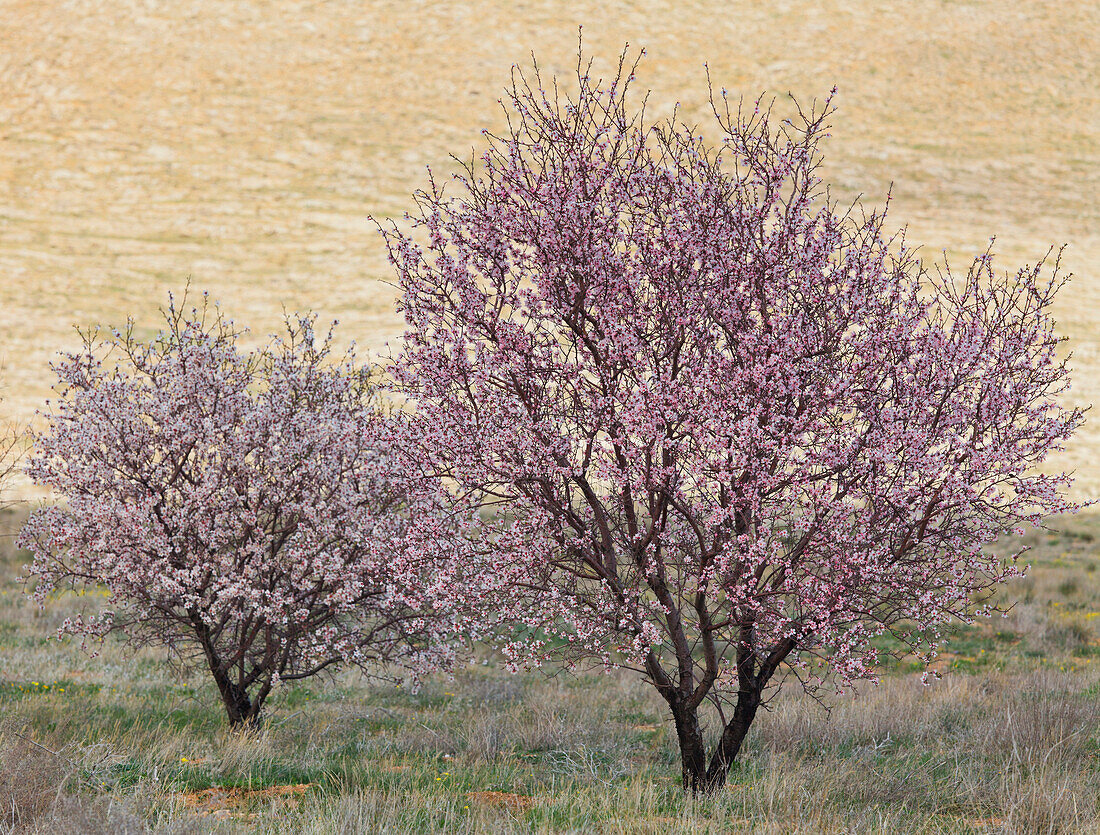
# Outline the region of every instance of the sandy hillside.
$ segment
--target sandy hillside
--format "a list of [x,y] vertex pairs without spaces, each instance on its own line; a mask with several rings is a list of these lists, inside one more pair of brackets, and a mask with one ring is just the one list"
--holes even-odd
[[[944,248],[960,263],[997,234],[1003,263],[1033,261],[1053,243],[1069,243],[1065,265],[1078,275],[1061,302],[1060,322],[1075,351],[1077,401],[1100,401],[1100,93],[1100,14],[1090,2],[828,2],[480,2],[244,0],[0,0],[0,343],[8,418],[28,419],[47,392],[49,357],[76,340],[71,326],[135,319],[150,326],[169,289],[182,289],[187,277],[216,296],[237,319],[264,333],[275,325],[282,308],[311,308],[342,321],[344,335],[376,349],[400,332],[381,248],[366,214],[400,214],[428,164],[444,167],[448,152],[466,153],[482,128],[500,123],[496,101],[511,65],[535,50],[548,70],[569,71],[581,22],[590,51],[610,60],[627,40],[649,49],[639,77],[659,112],[682,99],[686,113],[704,117],[703,61],[719,85],[752,95],[764,89],[813,97],[838,84],[840,112],[828,151],[828,176],[842,196],[862,192],[877,201],[894,181],[894,215],[933,256]],[[1100,497],[1100,414],[1058,463],[1078,467],[1080,492]]]

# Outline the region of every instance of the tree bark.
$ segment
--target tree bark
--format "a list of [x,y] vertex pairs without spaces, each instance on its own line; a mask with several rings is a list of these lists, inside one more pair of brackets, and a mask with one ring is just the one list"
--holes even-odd
[[682,783],[684,789],[697,793],[705,790],[705,782],[707,773],[706,756],[702,733],[699,725],[697,708],[678,701],[671,704],[681,755],[682,767]]
[[196,612],[190,612],[191,620],[223,702],[231,729],[258,729],[260,725],[260,714],[263,698],[259,698],[254,701],[248,697],[247,688],[239,686],[231,680],[229,673],[224,667],[211,639],[209,629]]
[[785,638],[778,642],[759,665],[751,650],[751,624],[742,628],[742,639],[738,659],[738,673],[739,687],[736,704],[730,721],[724,726],[720,737],[708,764],[704,766],[706,754],[698,719],[698,703],[684,698],[683,694],[668,687],[659,689],[668,701],[673,713],[681,753],[683,788],[696,794],[716,792],[724,786],[730,769],[739,754],[762,701],[764,690],[778,666],[794,649],[796,643],[793,638]]
[[699,723],[697,707],[677,703],[671,704],[681,755],[683,789],[694,794],[705,794],[719,791],[725,784],[729,771],[740,751],[762,700],[761,689],[755,688],[739,693],[733,716],[724,729],[708,764],[703,738]]
[[250,699],[246,690],[233,683],[225,672],[218,669],[211,669],[226,711],[230,726],[235,729],[258,729],[261,723],[260,716],[261,703]]
[[724,785],[731,767],[738,755],[761,702],[761,688],[740,691],[732,718],[723,730],[706,772],[705,781],[706,790],[712,792],[721,789]]

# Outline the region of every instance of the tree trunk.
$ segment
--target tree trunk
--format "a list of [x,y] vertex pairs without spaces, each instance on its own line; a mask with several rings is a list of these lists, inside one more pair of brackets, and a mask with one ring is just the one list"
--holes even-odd
[[650,674],[670,706],[674,717],[681,754],[683,788],[696,794],[716,792],[724,786],[731,766],[735,762],[761,703],[764,690],[779,664],[783,662],[796,646],[795,638],[787,637],[776,643],[760,665],[753,652],[753,625],[750,621],[740,627],[740,644],[737,667],[739,688],[733,716],[723,729],[709,764],[705,766],[706,754],[698,719],[698,703],[703,698],[697,695],[693,701],[684,696],[684,691],[675,689],[656,663],[651,664]]
[[266,691],[261,692],[260,696],[254,701],[248,697],[247,689],[234,683],[218,656],[210,631],[197,612],[190,611],[190,618],[223,702],[231,729],[258,729],[260,725],[260,714]]
[[702,734],[698,719],[698,709],[679,702],[671,704],[681,755],[683,788],[697,794],[716,792],[724,786],[731,766],[736,760],[761,702],[761,689],[754,688],[739,693],[733,716],[725,727],[708,765]]
[[254,701],[250,699],[246,690],[236,685],[222,669],[214,668],[212,672],[224,705],[231,729],[258,729],[260,725],[260,711],[262,704],[259,700]]
[[261,724],[260,711],[260,704],[251,700],[246,691],[240,688],[235,684],[227,680],[225,688],[218,684],[231,728],[239,730],[248,730],[259,729]]
[[705,783],[707,791],[716,791],[724,786],[730,768],[735,761],[755,717],[761,701],[761,689],[740,690],[732,718],[723,731],[706,772]]
[[[696,794],[716,792],[724,786],[731,766],[737,757],[761,703],[764,690],[777,668],[796,647],[796,639],[789,635],[771,646],[765,656],[760,657],[755,649],[755,618],[748,615],[738,624],[737,662],[738,694],[733,716],[725,725],[709,763],[699,722],[698,707],[710,693],[718,676],[720,662],[712,641],[703,640],[707,674],[696,683],[692,674],[694,662],[691,647],[684,634],[678,612],[672,602],[664,603],[668,596],[663,584],[650,580],[657,597],[669,611],[669,630],[676,650],[679,684],[675,684],[663,668],[657,656],[651,649],[646,659],[646,671],[650,680],[669,705],[673,715],[681,757],[683,790]],[[706,628],[711,628],[702,600],[696,604]],[[719,715],[726,719],[719,705]]]
[[683,789],[698,793],[704,790],[707,771],[706,764],[706,752],[698,719],[697,707],[684,705],[681,701],[671,704],[680,749],[682,765],[682,779]]

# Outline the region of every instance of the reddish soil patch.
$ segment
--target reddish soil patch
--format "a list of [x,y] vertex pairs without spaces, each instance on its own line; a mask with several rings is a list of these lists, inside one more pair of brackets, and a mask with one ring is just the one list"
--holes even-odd
[[273,786],[260,789],[250,789],[241,787],[221,788],[216,787],[193,792],[182,793],[177,796],[187,808],[200,814],[209,814],[221,817],[230,814],[239,814],[258,804],[281,801],[286,805],[295,806],[302,795],[316,784],[304,784]]
[[534,803],[531,797],[512,793],[496,791],[467,792],[467,797],[474,801],[488,806],[503,807],[518,810],[528,809]]

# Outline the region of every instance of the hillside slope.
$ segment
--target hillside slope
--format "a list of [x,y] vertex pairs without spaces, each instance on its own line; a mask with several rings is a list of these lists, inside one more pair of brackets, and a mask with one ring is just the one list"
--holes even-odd
[[[811,97],[840,87],[826,174],[842,197],[863,193],[876,204],[894,182],[893,216],[934,259],[945,248],[958,265],[998,234],[1002,264],[1033,261],[1053,243],[1069,243],[1065,265],[1079,276],[1062,299],[1059,321],[1075,352],[1077,402],[1100,401],[1100,87],[1100,13],[1088,1],[983,3],[917,0],[883,9],[868,0],[817,3],[683,2],[473,2],[245,0],[0,0],[0,350],[7,417],[27,420],[49,391],[48,361],[56,350],[76,343],[73,324],[121,323],[128,313],[150,326],[169,289],[180,290],[188,277],[222,301],[233,316],[264,333],[276,325],[282,308],[310,307],[343,321],[343,335],[375,350],[401,333],[382,249],[366,214],[401,214],[429,164],[445,169],[449,152],[465,154],[500,117],[496,101],[511,65],[535,51],[548,71],[568,72],[575,57],[578,24],[584,24],[586,48],[607,64],[627,40],[648,49],[639,84],[654,89],[653,109],[664,113],[679,98],[688,117],[705,118],[704,61],[717,84],[751,96],[765,90]],[[1078,467],[1080,493],[1100,497],[1100,420],[1093,419],[1057,464]]]

